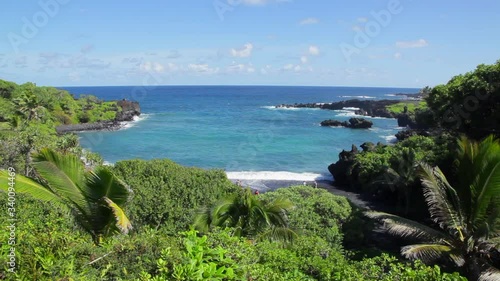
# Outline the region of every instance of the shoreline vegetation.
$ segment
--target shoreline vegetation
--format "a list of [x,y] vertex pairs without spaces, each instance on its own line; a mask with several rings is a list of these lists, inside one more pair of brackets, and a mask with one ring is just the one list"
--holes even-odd
[[103,121],[99,121],[92,123],[84,123],[61,125],[57,126],[55,131],[59,134],[88,131],[97,131],[104,130],[109,131],[118,130],[124,127],[127,121],[128,122],[134,121],[134,118],[140,116],[141,112],[140,106],[138,102],[132,101],[128,101],[124,99],[119,101],[110,101],[115,102],[118,108],[117,114],[113,120]]
[[8,206],[9,212],[0,212],[0,222],[15,221],[9,231],[0,231],[2,247],[0,279],[35,280],[356,280],[499,280],[500,272],[499,228],[500,222],[500,149],[498,124],[500,119],[500,61],[491,65],[479,65],[474,71],[453,77],[447,84],[425,89],[407,101],[369,101],[351,100],[328,104],[296,104],[277,107],[311,107],[329,110],[354,109],[358,115],[395,118],[407,129],[398,134],[398,142],[390,145],[368,143],[357,144],[339,154],[338,160],[328,166],[335,182],[308,182],[257,194],[230,181],[224,171],[181,166],[168,159],[120,161],[109,167],[104,166],[101,155],[82,150],[74,130],[98,128],[114,129],[119,122],[130,121],[140,114],[139,104],[127,101],[106,102],[85,94],[77,99],[65,91],[27,83],[22,85],[0,80],[0,206]]

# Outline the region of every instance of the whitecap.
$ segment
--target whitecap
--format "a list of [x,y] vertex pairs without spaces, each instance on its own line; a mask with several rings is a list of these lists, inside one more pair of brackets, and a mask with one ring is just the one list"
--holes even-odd
[[121,128],[119,129],[123,130],[131,128],[135,126],[140,122],[145,120],[149,118],[152,114],[142,114],[139,116],[135,116],[133,117],[133,121],[126,121],[121,123]]
[[354,107],[343,107],[342,111],[343,110],[347,110],[352,111],[360,110],[360,108]]
[[272,110],[298,110],[301,108],[289,107],[284,107],[268,106],[261,106],[260,108]]
[[370,96],[366,96],[363,95],[359,96],[340,96],[338,97],[345,98],[353,98],[368,99],[376,99],[376,97]]
[[240,171],[238,172],[226,172],[228,179],[239,180],[271,180],[294,181],[304,181],[327,180],[331,180],[331,176],[314,173],[297,173],[285,171]]
[[387,143],[394,143],[398,140],[397,139],[395,135],[381,135],[380,137],[384,138],[385,139]]

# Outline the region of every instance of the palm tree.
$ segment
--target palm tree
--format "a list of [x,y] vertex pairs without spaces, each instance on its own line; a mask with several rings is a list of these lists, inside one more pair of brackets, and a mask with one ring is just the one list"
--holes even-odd
[[408,215],[411,202],[412,188],[415,184],[417,176],[416,170],[417,170],[418,163],[416,159],[416,155],[414,149],[410,148],[402,148],[400,156],[392,163],[393,167],[389,167],[384,175],[385,179],[385,182],[389,184],[392,190],[397,192],[398,196],[398,200],[404,207],[404,214]]
[[295,232],[288,228],[286,212],[294,207],[292,203],[286,199],[278,199],[265,205],[256,195],[252,194],[250,189],[246,187],[240,194],[228,197],[221,200],[211,208],[207,208],[201,209],[195,219],[194,227],[203,232],[209,231],[211,227],[220,226],[231,227],[235,229],[234,235],[246,237],[256,237],[259,239],[283,240],[290,241],[296,236]]
[[[34,159],[33,164],[40,181],[17,175],[15,181],[15,190],[19,193],[27,193],[38,199],[62,204],[70,208],[80,226],[91,235],[95,244],[100,245],[102,238],[118,232],[127,233],[131,229],[131,225],[123,209],[130,196],[131,192],[125,184],[120,180],[106,167],[100,167],[92,171],[86,171],[82,163],[76,156],[69,154],[60,154],[48,149],[43,149]],[[9,177],[7,171],[0,171],[0,189],[7,192]]]
[[41,119],[41,113],[45,108],[42,104],[38,97],[33,93],[35,87],[31,87],[27,89],[29,90],[24,91],[19,98],[14,99],[14,103],[16,106],[17,112],[21,115],[25,117],[27,122],[34,120],[38,120]]
[[459,150],[456,164],[457,170],[457,183],[454,189],[439,168],[433,168],[425,164],[421,164],[419,173],[422,181],[424,196],[432,219],[440,229],[432,228],[413,221],[389,214],[378,212],[366,212],[367,216],[384,222],[384,226],[389,233],[405,238],[418,239],[424,243],[404,246],[401,251],[402,255],[410,259],[420,259],[426,262],[433,262],[439,259],[447,258],[460,268],[464,268],[471,277],[481,280],[500,280],[500,270],[492,264],[491,254],[498,254],[500,243],[500,143],[491,136],[479,143],[463,138],[459,141]]

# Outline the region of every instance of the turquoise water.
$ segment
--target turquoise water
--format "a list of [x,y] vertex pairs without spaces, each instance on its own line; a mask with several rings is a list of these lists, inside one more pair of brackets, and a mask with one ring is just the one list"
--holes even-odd
[[81,94],[92,94],[106,100],[126,98],[139,101],[143,113],[137,121],[127,124],[126,128],[118,131],[81,133],[81,143],[87,149],[100,153],[107,162],[113,163],[120,160],[138,158],[142,159],[169,158],[182,165],[226,169],[230,178],[309,180],[328,173],[327,166],[338,159],[338,153],[354,144],[359,145],[366,141],[386,143],[391,140],[398,129],[396,119],[370,118],[374,123],[374,128],[367,130],[322,127],[318,124],[325,119],[347,120],[354,115],[350,110],[332,111],[313,109],[274,109],[274,105],[286,103],[331,102],[353,98],[368,99],[394,99],[394,93],[414,93],[419,89],[375,88],[319,87],[193,86],[163,86],[159,87],[77,87],[65,88],[77,96]]

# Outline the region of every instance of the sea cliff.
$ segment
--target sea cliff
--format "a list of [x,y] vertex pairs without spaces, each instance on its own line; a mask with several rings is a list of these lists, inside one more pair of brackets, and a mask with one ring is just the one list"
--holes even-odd
[[139,103],[134,101],[121,100],[117,102],[117,106],[121,109],[116,115],[115,119],[111,121],[104,121],[92,123],[85,123],[65,125],[61,125],[55,128],[58,134],[63,134],[73,132],[87,131],[106,130],[117,130],[123,127],[124,123],[127,122],[133,121],[135,117],[140,115],[141,111]]

